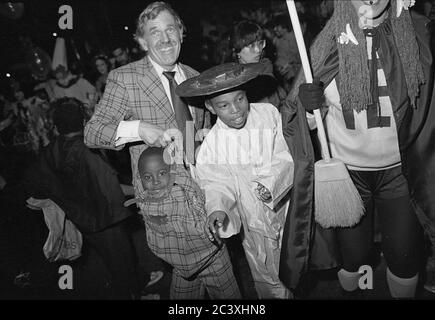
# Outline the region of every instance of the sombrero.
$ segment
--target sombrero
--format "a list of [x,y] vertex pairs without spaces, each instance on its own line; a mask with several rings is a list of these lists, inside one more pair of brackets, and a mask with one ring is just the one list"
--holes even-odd
[[265,66],[263,62],[244,64],[233,63],[227,63],[213,67],[203,72],[199,75],[183,82],[177,86],[176,93],[181,97],[185,97],[208,96],[240,86],[261,75],[269,75],[265,71]]

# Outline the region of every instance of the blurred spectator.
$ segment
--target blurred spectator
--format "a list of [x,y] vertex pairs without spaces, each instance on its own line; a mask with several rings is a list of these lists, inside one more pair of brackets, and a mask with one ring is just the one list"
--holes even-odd
[[320,0],[319,4],[315,7],[316,9],[316,13],[315,11],[317,29],[313,33],[313,35],[317,35],[323,28],[326,24],[326,23],[332,15],[334,8],[334,0]]
[[25,99],[24,93],[20,90],[14,92],[15,101],[10,105],[10,109],[8,111],[8,116],[12,121],[12,125],[11,129],[12,133],[12,144],[16,151],[21,152],[30,152],[32,149],[32,136],[35,136],[32,131],[32,129],[29,110],[26,107],[24,103]]
[[425,16],[432,20],[435,19],[435,0],[418,0],[420,1],[416,1],[416,3],[414,7],[412,7],[412,9]]
[[142,48],[138,47],[136,43],[135,44],[131,49],[130,53],[130,57],[131,61],[136,61],[142,59],[146,54],[144,50]]
[[131,62],[130,53],[128,47],[124,45],[118,44],[113,47],[112,53],[115,60],[115,68],[125,65]]
[[230,44],[231,30],[230,30],[223,33],[217,45],[217,52],[219,55],[219,59],[217,64],[222,64],[229,61],[233,60],[233,54],[232,49]]
[[270,17],[269,12],[264,8],[260,7],[253,11],[252,15],[252,19],[256,22],[261,26],[262,26],[266,25],[269,21]]
[[105,87],[108,75],[111,69],[111,65],[110,61],[107,56],[103,55],[97,55],[94,59],[94,63],[99,75],[98,79],[96,81],[95,86],[97,91],[98,99],[102,97]]
[[14,115],[12,111],[12,105],[10,101],[2,94],[0,94],[0,146],[5,147],[11,145],[11,127],[13,120]]
[[31,140],[32,150],[37,153],[42,148],[48,145],[53,135],[53,122],[52,122],[50,102],[48,100],[48,96],[44,90],[36,90],[34,96],[30,98],[23,101],[23,105],[28,111],[28,128]]
[[294,2],[296,3],[295,4],[298,14],[306,14],[307,10],[305,6],[306,4],[306,0],[305,3],[303,1],[299,0],[298,0]]
[[54,99],[59,99],[65,97],[75,98],[84,103],[89,103],[89,101],[94,99],[96,92],[96,88],[85,79],[79,76],[73,74],[69,71],[63,66],[59,65],[54,71],[56,82],[53,89]]
[[[273,67],[271,61],[264,56],[264,50],[266,45],[266,41],[263,29],[255,22],[247,20],[243,20],[236,24],[233,27],[230,39],[230,43],[233,54],[233,61],[237,62],[241,64],[262,62],[265,68],[263,73],[274,76],[273,71]],[[274,105],[279,109],[282,102],[286,96],[286,91],[275,83],[268,83],[271,85],[265,85],[264,82],[258,84],[254,82],[251,87],[255,88],[248,93],[250,101],[255,102],[268,102]]]
[[[275,36],[273,43],[276,48],[276,55],[275,66],[281,78],[282,83],[287,91],[289,91],[293,80],[299,71],[301,66],[301,62],[295,36],[291,25],[291,21],[288,15],[284,14],[276,17],[273,22]],[[312,39],[311,33],[307,31],[307,23],[303,14],[299,16],[302,31],[304,35],[304,40],[308,48]]]

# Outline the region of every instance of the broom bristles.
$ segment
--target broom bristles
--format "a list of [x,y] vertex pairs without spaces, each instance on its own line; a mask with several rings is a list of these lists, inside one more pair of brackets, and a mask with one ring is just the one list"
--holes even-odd
[[315,190],[315,219],[323,228],[338,227],[350,227],[358,223],[364,214],[364,206],[360,195],[349,176],[349,179],[330,181],[316,181]]

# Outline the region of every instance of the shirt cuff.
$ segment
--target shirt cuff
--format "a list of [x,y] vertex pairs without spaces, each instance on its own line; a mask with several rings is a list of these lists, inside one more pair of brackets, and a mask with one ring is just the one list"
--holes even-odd
[[306,112],[306,116],[308,124],[310,130],[313,130],[317,128],[317,124],[316,123],[314,114],[313,114]]
[[141,139],[139,135],[139,130],[140,120],[135,120],[131,121],[121,121],[119,125],[118,126],[115,139],[115,146],[123,145],[123,144],[131,142],[140,141]]

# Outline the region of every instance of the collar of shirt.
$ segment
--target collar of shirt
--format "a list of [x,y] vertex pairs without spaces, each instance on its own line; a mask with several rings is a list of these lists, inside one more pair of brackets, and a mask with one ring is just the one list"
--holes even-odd
[[175,71],[175,75],[174,78],[177,84],[179,84],[187,79],[183,71],[180,67],[178,63],[176,64],[172,70],[166,70],[152,59],[149,56],[149,60],[154,68],[162,83],[166,94],[173,109],[172,103],[172,99],[169,86],[169,82],[168,80],[163,74],[164,71]]

